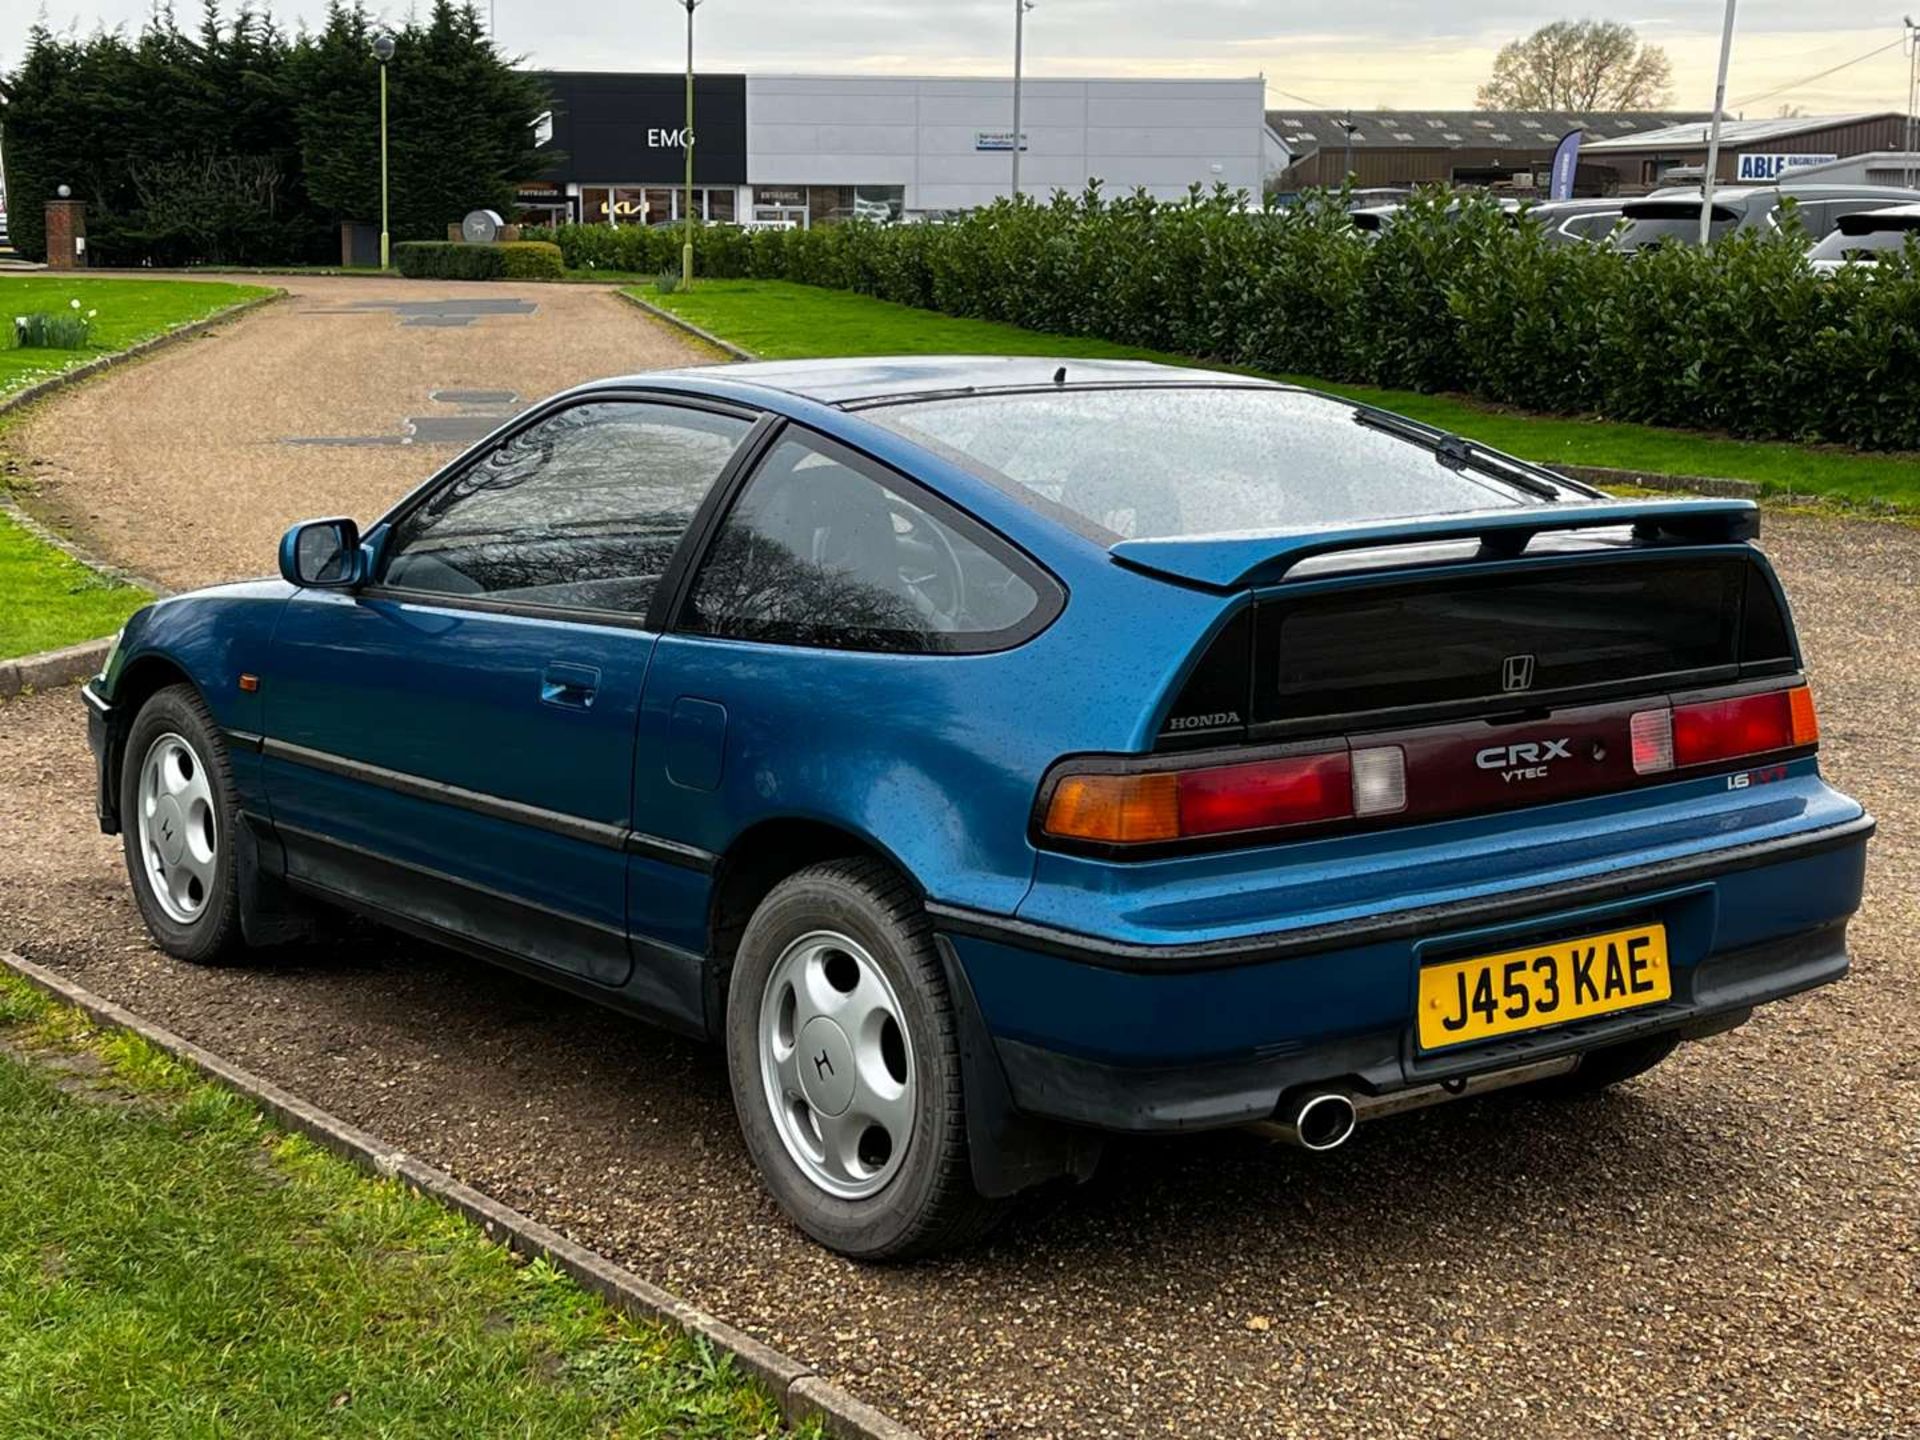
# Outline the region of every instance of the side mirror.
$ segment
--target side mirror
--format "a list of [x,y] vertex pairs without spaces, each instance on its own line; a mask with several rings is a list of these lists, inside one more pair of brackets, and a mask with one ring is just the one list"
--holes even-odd
[[359,534],[356,523],[350,517],[299,522],[285,533],[279,548],[280,575],[289,583],[301,587],[338,588],[350,587],[359,581]]

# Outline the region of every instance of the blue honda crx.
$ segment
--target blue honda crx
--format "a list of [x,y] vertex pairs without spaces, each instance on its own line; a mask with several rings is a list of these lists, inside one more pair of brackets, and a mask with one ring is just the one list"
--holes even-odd
[[1458,437],[1342,399],[1246,378],[1140,364],[941,357],[750,365],[615,379],[566,392],[520,416],[361,531],[347,518],[298,524],[280,546],[280,577],[163,600],[136,615],[87,692],[102,827],[123,837],[137,905],[164,951],[206,963],[305,933],[328,904],[354,910],[724,1045],[745,1143],[779,1205],[810,1236],[858,1258],[922,1255],[982,1234],[1016,1191],[1093,1170],[1107,1135],[1258,1125],[1314,1150],[1341,1145],[1361,1120],[1503,1086],[1565,1096],[1608,1087],[1776,999],[1843,977],[1872,819],[1819,776],[1816,721],[1787,604],[1746,501],[1620,501]]

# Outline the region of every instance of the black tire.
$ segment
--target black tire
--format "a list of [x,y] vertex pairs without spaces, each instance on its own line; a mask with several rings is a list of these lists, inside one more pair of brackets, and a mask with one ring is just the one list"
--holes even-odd
[[[238,814],[228,752],[222,735],[195,689],[182,683],[151,695],[135,716],[124,745],[119,786],[123,849],[136,903],[149,932],[162,950],[178,959],[202,965],[231,964],[243,957],[245,948],[240,921]],[[169,914],[160,901],[143,860],[140,833],[141,769],[154,743],[171,734],[185,742],[195,766],[202,768],[212,796],[211,815],[214,837],[210,884],[205,884],[198,914],[185,922]]]
[[[783,881],[763,900],[744,931],[731,976],[726,1015],[726,1049],[734,1105],[749,1152],[778,1205],[801,1230],[831,1250],[865,1261],[911,1259],[953,1249],[981,1239],[998,1220],[1006,1207],[979,1196],[972,1182],[955,1014],[929,924],[908,883],[888,866],[870,859],[844,859],[812,866]],[[776,964],[796,939],[821,928],[835,930],[860,943],[885,972],[905,1012],[916,1083],[913,1134],[892,1178],[869,1198],[848,1200],[827,1193],[795,1163],[777,1129],[763,1085],[759,1038],[760,1007]]]
[[1526,1088],[1525,1093],[1552,1098],[1576,1098],[1594,1095],[1654,1068],[1671,1055],[1681,1042],[1677,1036],[1667,1034],[1628,1041],[1587,1052],[1576,1069],[1566,1074],[1540,1081]]

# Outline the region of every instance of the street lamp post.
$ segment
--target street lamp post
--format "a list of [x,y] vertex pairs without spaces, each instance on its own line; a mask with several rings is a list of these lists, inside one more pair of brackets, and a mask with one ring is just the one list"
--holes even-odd
[[391,35],[383,33],[373,41],[372,50],[380,66],[380,131],[381,207],[380,266],[383,271],[390,266],[389,210],[388,109],[388,64],[395,52],[395,41]]
[[1703,197],[1700,221],[1700,244],[1705,248],[1711,241],[1712,205],[1717,178],[1726,87],[1735,25],[1736,0],[1727,0],[1707,160],[1703,180]]
[[1035,0],[1015,0],[1016,20],[1013,91],[1011,186],[1012,198],[1017,201],[1020,194],[1020,181],[1022,140],[1022,106],[1024,19],[1025,13],[1034,7]]
[[685,123],[683,133],[683,147],[685,160],[683,205],[685,225],[685,236],[682,258],[682,286],[691,289],[694,277],[694,245],[695,223],[693,196],[694,182],[694,13],[701,0],[679,0],[687,13],[687,52],[685,94]]
[[1902,19],[1906,32],[1909,67],[1908,109],[1906,130],[1907,168],[1907,187],[1912,188],[1915,182],[1913,155],[1920,135],[1916,130],[1920,125],[1920,27],[1909,15]]

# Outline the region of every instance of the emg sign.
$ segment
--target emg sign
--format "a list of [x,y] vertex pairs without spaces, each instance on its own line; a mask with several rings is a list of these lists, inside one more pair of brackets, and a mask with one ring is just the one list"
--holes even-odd
[[1832,154],[1775,153],[1771,154],[1743,154],[1738,157],[1737,181],[1744,183],[1772,183],[1781,179],[1791,170],[1834,162],[1838,157]]

